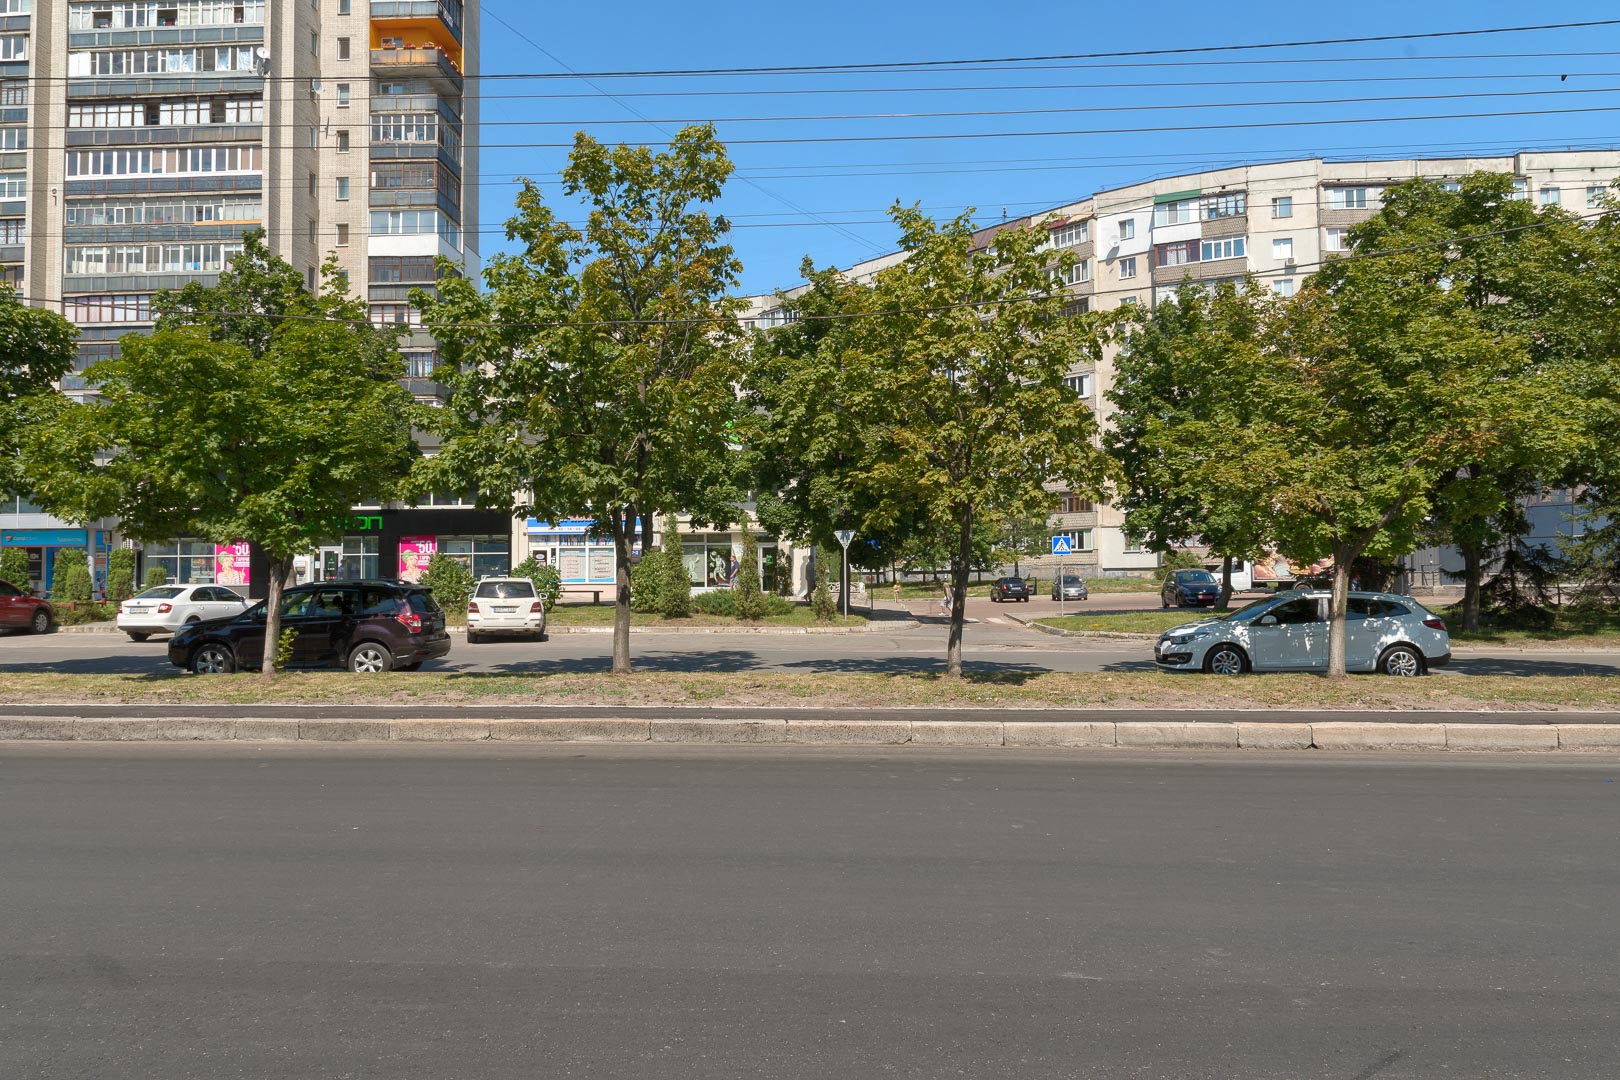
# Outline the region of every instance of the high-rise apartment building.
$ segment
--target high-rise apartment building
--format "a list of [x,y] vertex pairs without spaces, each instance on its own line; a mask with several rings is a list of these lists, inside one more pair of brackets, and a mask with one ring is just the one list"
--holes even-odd
[[[1475,171],[1513,175],[1518,197],[1585,217],[1607,211],[1605,199],[1620,172],[1620,150],[1521,153],[1499,157],[1356,161],[1290,160],[1177,175],[1096,193],[1080,200],[982,230],[975,239],[983,247],[1002,229],[1034,225],[1048,230],[1050,249],[1073,251],[1077,261],[1065,285],[1077,310],[1108,310],[1127,303],[1154,305],[1178,288],[1254,276],[1261,286],[1289,296],[1316,267],[1348,249],[1348,229],[1379,211],[1385,187],[1419,176],[1450,184]],[[1067,534],[1075,555],[1064,560],[1065,567],[1087,575],[1146,572],[1158,564],[1159,556],[1128,541],[1121,509],[1056,491],[1057,509],[1051,521],[1053,534]],[[1066,382],[1107,427],[1114,410],[1108,396],[1118,349],[1110,345],[1099,359],[1077,358]],[[775,296],[752,297],[745,320],[751,328],[778,325],[784,314]],[[892,253],[851,267],[845,273],[859,281],[902,259]],[[1023,562],[1044,576],[1056,568],[1049,556]]]
[[[322,262],[335,255],[353,290],[368,299],[374,322],[407,323],[408,388],[423,401],[443,394],[430,377],[436,351],[405,300],[411,288],[433,285],[437,255],[478,272],[478,0],[0,0],[0,274],[33,304],[59,310],[81,327],[79,370],[116,353],[120,336],[149,327],[153,292],[214,281],[250,229],[265,229],[270,248],[317,286]],[[300,568],[307,576],[396,574],[401,553],[451,549],[486,570],[508,558],[510,525],[447,495],[430,508],[359,508],[354,532]],[[47,581],[56,549],[116,543],[116,522],[89,533],[45,517],[16,497],[0,508],[0,544],[30,549],[36,585]],[[246,552],[194,538],[176,538],[142,552],[148,564],[165,566],[172,580],[215,580],[259,589]],[[64,393],[94,394],[81,373],[63,380]]]

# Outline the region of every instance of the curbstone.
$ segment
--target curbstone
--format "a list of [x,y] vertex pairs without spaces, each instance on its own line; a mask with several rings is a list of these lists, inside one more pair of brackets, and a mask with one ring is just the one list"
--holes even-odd
[[282,719],[252,718],[233,721],[232,738],[241,741],[296,741],[299,737],[299,721],[294,719]]
[[787,720],[655,720],[650,721],[650,737],[652,742],[714,744],[747,743],[781,743],[786,741]]
[[894,745],[907,743],[911,737],[912,723],[908,721],[791,721],[786,722],[786,742],[805,744]]
[[1338,750],[1381,750],[1392,751],[1444,749],[1446,745],[1446,724],[1346,723],[1319,723],[1312,725],[1313,744],[1319,749]]
[[1238,745],[1242,748],[1263,749],[1309,750],[1312,746],[1312,728],[1310,724],[1247,722],[1237,723],[1238,733]]
[[297,737],[302,741],[333,741],[388,740],[390,724],[385,721],[348,721],[300,720]]
[[1112,722],[1057,722],[1009,721],[1004,723],[1004,746],[1013,747],[1111,747],[1116,745],[1116,724]]
[[994,721],[912,721],[910,742],[917,745],[998,747],[1004,744],[1003,723]]
[[74,722],[74,739],[86,741],[149,741],[156,738],[157,720],[139,720],[79,718]]
[[497,740],[550,742],[650,742],[650,720],[592,719],[560,719],[555,720],[515,720],[490,722],[490,738]]
[[1572,724],[1558,726],[1557,731],[1560,749],[1582,751],[1595,750],[1620,751],[1620,725],[1595,725]]
[[1119,747],[1209,749],[1237,748],[1239,744],[1238,724],[1232,723],[1154,723],[1119,722],[1116,726],[1116,743]]
[[1559,749],[1559,732],[1556,726],[1542,725],[1445,724],[1447,749],[1459,751],[1554,751]]
[[154,738],[161,741],[227,741],[233,739],[233,722],[227,719],[197,718],[177,718],[156,720]]
[[490,739],[490,721],[453,720],[417,720],[395,721],[389,724],[389,739],[397,741],[484,741]]
[[0,717],[0,740],[43,740],[70,741],[75,738],[75,720],[70,717]]

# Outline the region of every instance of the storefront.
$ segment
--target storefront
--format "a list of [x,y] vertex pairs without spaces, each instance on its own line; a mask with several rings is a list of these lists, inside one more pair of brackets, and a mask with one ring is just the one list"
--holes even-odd
[[171,542],[145,545],[141,553],[141,582],[154,567],[163,569],[168,584],[218,584],[240,590],[250,584],[250,549],[247,543],[220,544],[195,538],[182,538]]
[[53,579],[57,555],[64,550],[84,551],[89,544],[94,561],[94,590],[97,597],[105,596],[112,534],[105,530],[62,529],[16,529],[0,531],[0,547],[25,549],[29,559],[29,581],[12,583],[20,587],[27,586],[31,591],[47,592]]
[[[594,522],[588,519],[566,519],[557,523],[543,522],[531,517],[527,522],[529,552],[543,565],[556,566],[564,586],[609,586],[616,582],[616,564],[614,543],[611,538],[594,537],[589,534]],[[640,549],[638,544],[634,553],[639,555]]]

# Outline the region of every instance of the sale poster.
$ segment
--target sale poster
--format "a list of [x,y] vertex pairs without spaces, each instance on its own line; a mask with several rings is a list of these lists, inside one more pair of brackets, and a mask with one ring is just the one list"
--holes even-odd
[[428,568],[429,563],[436,550],[436,536],[423,536],[421,537],[402,537],[400,541],[398,561],[398,575],[400,580],[414,583],[418,583]]
[[245,542],[236,542],[228,544],[216,544],[214,584],[226,586],[248,586],[250,582],[250,545]]

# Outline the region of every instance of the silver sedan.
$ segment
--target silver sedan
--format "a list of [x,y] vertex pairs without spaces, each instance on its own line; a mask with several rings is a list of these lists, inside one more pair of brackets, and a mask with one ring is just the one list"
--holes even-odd
[[[1161,669],[1226,674],[1266,671],[1324,671],[1328,665],[1328,591],[1296,591],[1256,601],[1227,616],[1183,624],[1164,632],[1155,644],[1155,660]],[[1346,669],[1355,672],[1377,672],[1399,676],[1417,676],[1450,661],[1450,640],[1444,621],[1410,597],[1392,594],[1355,592],[1349,595],[1346,610]]]

